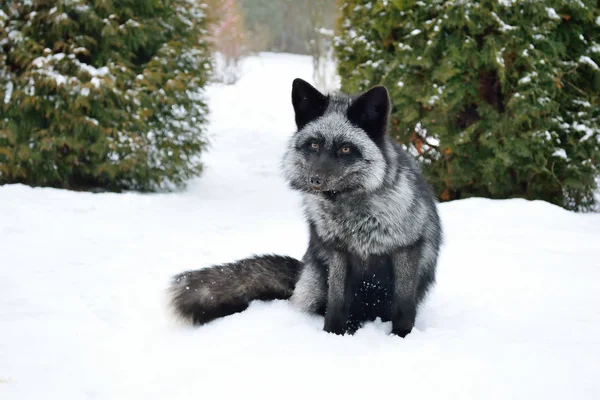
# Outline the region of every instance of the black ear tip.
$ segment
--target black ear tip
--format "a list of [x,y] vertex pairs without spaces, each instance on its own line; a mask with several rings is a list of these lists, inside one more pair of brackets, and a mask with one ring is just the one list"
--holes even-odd
[[310,91],[312,87],[309,83],[304,80],[300,78],[297,78],[293,80],[292,85],[292,97],[295,98],[300,96],[301,98],[305,93],[310,92]]
[[368,91],[370,92],[374,95],[381,98],[389,99],[389,93],[386,87],[382,85],[378,85],[373,87]]
[[306,86],[310,85],[304,80],[300,78],[295,78],[292,83],[292,87],[295,88],[296,88],[299,86]]

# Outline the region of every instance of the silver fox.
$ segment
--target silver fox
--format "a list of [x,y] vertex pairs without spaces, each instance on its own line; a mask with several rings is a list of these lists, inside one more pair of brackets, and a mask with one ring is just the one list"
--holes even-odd
[[325,315],[324,331],[337,334],[352,334],[365,322],[377,318],[392,322],[392,333],[404,337],[412,331],[418,307],[435,280],[438,254],[442,240],[442,230],[434,196],[415,161],[386,133],[391,105],[386,87],[377,86],[357,96],[338,94],[324,95],[302,79],[295,79],[292,86],[292,101],[297,131],[290,140],[282,162],[284,174],[292,189],[301,192],[310,233],[309,246],[301,262],[291,257],[272,255],[256,256],[228,264],[182,273],[174,277],[170,289],[172,307],[177,315],[197,325],[246,309],[252,300],[291,299],[292,303],[304,311]]

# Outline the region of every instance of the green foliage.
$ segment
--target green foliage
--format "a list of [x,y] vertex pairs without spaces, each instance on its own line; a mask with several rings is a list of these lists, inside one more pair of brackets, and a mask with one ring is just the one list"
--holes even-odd
[[596,181],[600,167],[600,8],[593,0],[485,0],[479,1],[385,0],[373,1],[348,0],[340,2],[341,10],[335,46],[343,89],[351,92],[365,89],[375,84],[388,86],[393,102],[391,125],[393,135],[421,160],[424,171],[442,200],[479,196],[494,198],[520,197],[545,200],[569,209],[586,210],[593,206]]
[[7,0],[0,7],[0,184],[18,182],[27,184],[81,189],[136,190],[147,191],[179,185],[202,170],[199,155],[205,144],[203,137],[206,112],[202,91],[210,67],[208,50],[203,38],[205,34],[205,19],[201,4],[192,0],[29,0]]

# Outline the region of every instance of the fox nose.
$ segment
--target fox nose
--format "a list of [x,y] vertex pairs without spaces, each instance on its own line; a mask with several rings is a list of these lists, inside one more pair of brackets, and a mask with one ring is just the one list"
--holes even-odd
[[322,178],[317,175],[314,175],[309,178],[309,183],[312,189],[317,190],[321,189],[323,187],[324,181]]

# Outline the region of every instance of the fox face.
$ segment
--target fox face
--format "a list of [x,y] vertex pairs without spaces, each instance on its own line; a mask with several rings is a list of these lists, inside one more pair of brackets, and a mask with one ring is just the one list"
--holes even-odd
[[385,176],[387,164],[385,154],[387,121],[390,109],[389,94],[383,86],[375,87],[357,97],[351,97],[343,95],[324,95],[305,81],[297,79],[293,82],[292,99],[298,131],[291,139],[283,159],[284,173],[291,187],[302,192],[327,195],[350,192],[366,192],[374,190],[381,186]]

